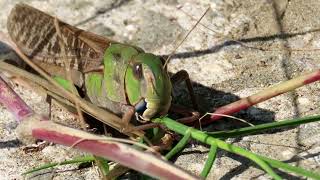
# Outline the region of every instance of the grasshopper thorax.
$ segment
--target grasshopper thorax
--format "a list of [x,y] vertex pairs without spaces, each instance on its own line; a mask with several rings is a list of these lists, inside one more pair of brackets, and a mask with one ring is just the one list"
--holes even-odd
[[149,120],[158,115],[166,115],[171,104],[171,88],[172,90],[170,79],[166,71],[163,67],[160,57],[154,55],[149,53],[145,53],[140,49],[130,46],[122,44],[115,44],[111,44],[106,51],[104,58],[104,84],[107,98],[115,102],[132,105],[144,120]]

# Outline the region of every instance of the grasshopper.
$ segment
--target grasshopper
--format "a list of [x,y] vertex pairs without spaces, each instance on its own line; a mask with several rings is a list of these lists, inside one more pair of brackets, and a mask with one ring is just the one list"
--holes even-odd
[[[146,53],[140,48],[134,46],[116,42],[104,37],[77,28],[59,20],[58,21],[63,39],[60,38],[54,24],[55,18],[39,10],[25,4],[17,4],[11,12],[8,18],[7,25],[9,34],[14,43],[36,64],[52,76],[56,78],[61,85],[65,86],[66,81],[66,73],[63,58],[67,58],[70,63],[70,71],[72,83],[83,91],[86,97],[94,104],[122,117],[124,124],[128,124],[134,117],[138,120],[145,122],[149,121],[153,118],[166,115],[171,107],[172,95],[171,97],[172,84],[171,80],[178,82],[185,80],[189,90],[194,107],[197,107],[189,77],[186,71],[181,71],[174,75],[170,78],[164,65],[164,58],[148,53]],[[63,54],[61,44],[58,42],[64,40],[66,54]]]

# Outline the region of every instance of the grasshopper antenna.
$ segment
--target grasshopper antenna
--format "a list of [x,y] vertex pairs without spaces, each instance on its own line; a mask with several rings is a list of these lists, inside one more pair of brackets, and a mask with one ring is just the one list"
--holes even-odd
[[[181,41],[174,49],[170,54],[166,60],[163,67],[165,68],[168,63],[170,60],[170,59],[176,51],[182,44],[187,38],[195,28],[200,22],[210,9],[210,8],[209,6],[200,18],[193,26],[188,32],[186,35]],[[175,40],[174,44],[176,42]]]

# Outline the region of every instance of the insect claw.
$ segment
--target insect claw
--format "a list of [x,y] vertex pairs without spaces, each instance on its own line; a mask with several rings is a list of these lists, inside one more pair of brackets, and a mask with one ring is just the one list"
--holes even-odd
[[135,112],[135,117],[138,122],[139,120],[139,116],[138,112]]
[[144,118],[144,117],[140,115],[137,113],[136,114],[136,120],[141,123],[145,123],[149,122],[149,120]]

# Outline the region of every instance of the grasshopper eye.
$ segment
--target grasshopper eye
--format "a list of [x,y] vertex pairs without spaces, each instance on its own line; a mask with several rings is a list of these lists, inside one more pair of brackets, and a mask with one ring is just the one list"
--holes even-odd
[[142,65],[140,64],[136,64],[133,66],[134,70],[134,75],[139,79],[143,78],[142,77]]

